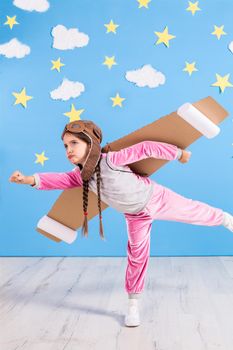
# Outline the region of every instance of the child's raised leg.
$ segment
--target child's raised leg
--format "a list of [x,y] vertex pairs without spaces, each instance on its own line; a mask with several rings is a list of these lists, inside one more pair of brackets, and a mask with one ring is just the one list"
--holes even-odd
[[153,220],[165,220],[181,222],[187,223],[195,225],[214,226],[222,225],[224,220],[224,213],[222,209],[211,206],[206,203],[200,201],[187,198],[177,193],[166,187],[159,184],[155,184],[154,194],[149,202],[146,207],[147,213],[151,216]]

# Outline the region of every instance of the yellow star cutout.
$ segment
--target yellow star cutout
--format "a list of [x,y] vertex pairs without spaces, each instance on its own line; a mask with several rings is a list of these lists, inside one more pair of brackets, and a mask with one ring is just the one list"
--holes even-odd
[[116,24],[114,24],[114,22],[112,20],[108,23],[110,24],[104,24],[104,25],[107,29],[106,33],[112,32],[116,34],[116,28],[120,26]]
[[115,56],[110,57],[106,56],[105,57],[105,62],[104,60],[103,65],[107,65],[110,70],[112,66],[112,65],[116,65],[117,63],[115,61]]
[[121,98],[117,92],[117,95],[115,97],[111,97],[111,99],[113,102],[112,108],[113,107],[114,107],[118,105],[118,106],[122,107],[122,101],[126,99],[125,98]]
[[19,104],[20,104],[24,107],[27,107],[27,101],[31,100],[33,98],[32,96],[28,96],[27,97],[25,88],[23,88],[20,93],[13,92],[12,94],[13,94],[16,99],[15,103],[14,104],[14,105]]
[[154,32],[158,37],[159,38],[156,43],[156,45],[161,44],[159,43],[164,43],[168,48],[169,46],[169,40],[170,40],[176,37],[177,36],[172,35],[168,33],[168,27],[166,26],[163,32]]
[[73,105],[72,103],[70,112],[68,112],[64,113],[64,115],[69,117],[70,119],[69,123],[70,122],[77,120],[80,120],[80,115],[83,113],[84,109],[76,110],[74,106],[74,103]]
[[50,159],[44,156],[44,151],[40,154],[35,153],[35,154],[37,158],[37,161],[36,159],[35,163],[39,163],[43,166],[44,165],[44,161]]
[[143,7],[148,8],[148,3],[152,1],[150,0],[137,0],[139,4],[139,7],[137,8],[139,8]]
[[53,64],[52,68],[51,69],[51,70],[56,69],[59,73],[60,71],[60,67],[64,66],[66,64],[64,64],[60,62],[60,58],[58,58],[57,61],[55,61],[51,60],[51,61]]
[[220,27],[219,27],[215,25],[214,26],[215,30],[210,34],[212,34],[217,36],[218,40],[221,38],[221,35],[225,35],[227,34],[223,31],[224,25],[223,25]]
[[194,71],[198,71],[195,66],[195,62],[191,63],[185,62],[186,63],[186,67],[182,70],[185,71],[187,71],[189,74],[190,76],[193,72]]
[[233,87],[233,86],[228,80],[228,79],[230,75],[231,74],[228,74],[222,77],[218,74],[216,74],[217,81],[216,82],[212,84],[212,86],[216,86],[220,88],[220,92],[224,92],[225,88],[228,87]]
[[188,11],[191,11],[192,13],[192,15],[194,15],[196,11],[200,11],[201,10],[198,6],[198,1],[194,3],[193,3],[189,1],[189,7],[185,9]]
[[19,24],[16,20],[16,16],[11,17],[7,16],[7,21],[3,24],[5,25],[9,25],[10,29],[12,29],[15,24]]

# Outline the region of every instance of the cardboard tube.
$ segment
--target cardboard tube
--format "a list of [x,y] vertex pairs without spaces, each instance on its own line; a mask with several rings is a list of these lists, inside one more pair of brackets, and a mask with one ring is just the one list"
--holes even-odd
[[66,226],[52,219],[46,215],[45,215],[37,222],[37,227],[50,234],[61,239],[63,241],[70,244],[76,239],[77,235],[77,231],[73,230]]
[[208,138],[212,138],[218,135],[219,131],[220,133],[220,128],[215,124],[208,118],[190,103],[186,103],[181,106],[177,109],[177,114],[190,124],[202,134]]

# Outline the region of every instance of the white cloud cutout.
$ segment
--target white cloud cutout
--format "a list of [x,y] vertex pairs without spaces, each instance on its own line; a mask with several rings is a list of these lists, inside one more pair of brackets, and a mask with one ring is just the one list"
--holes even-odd
[[63,79],[63,81],[61,85],[56,89],[50,92],[50,94],[51,98],[56,100],[59,99],[66,101],[70,99],[71,98],[75,98],[82,94],[81,93],[85,91],[85,88],[83,84],[79,82],[76,82],[70,81],[67,79]]
[[233,53],[233,41],[229,43],[231,44],[228,45],[229,50]]
[[18,58],[22,58],[30,53],[30,47],[24,44],[17,40],[17,38],[15,38],[4,44],[0,45],[0,55],[3,55],[8,58],[12,58],[14,57]]
[[145,65],[141,68],[135,70],[129,71],[126,72],[125,77],[128,81],[136,84],[136,86],[140,87],[144,87],[148,86],[150,88],[154,88],[165,83],[165,76],[160,72],[153,68],[151,65],[147,64],[148,65]]
[[82,47],[87,45],[89,41],[89,37],[86,33],[79,32],[78,28],[74,28],[68,29],[65,26],[61,25],[57,25],[57,26],[53,28],[51,33],[54,38],[53,43],[53,47],[57,49],[64,50],[72,49]]
[[46,0],[14,0],[13,3],[15,6],[23,10],[32,11],[43,12],[47,11],[50,5],[48,1]]

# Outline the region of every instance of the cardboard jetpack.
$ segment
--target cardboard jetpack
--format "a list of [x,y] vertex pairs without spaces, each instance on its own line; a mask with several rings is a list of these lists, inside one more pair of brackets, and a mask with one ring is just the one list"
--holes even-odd
[[[135,144],[146,140],[164,142],[172,144],[182,149],[186,148],[191,144],[204,135],[208,138],[212,138],[216,136],[220,130],[217,124],[221,123],[228,115],[227,111],[211,97],[207,97],[194,103],[184,103],[177,111],[160,118],[145,126],[125,136],[105,145],[101,150],[104,154],[109,151],[117,151]],[[37,224],[36,230],[50,239],[56,242],[63,241],[70,244],[77,238],[77,229],[81,227],[83,222],[83,212],[82,187],[74,187],[76,188],[67,189],[62,192],[48,213],[41,218]],[[147,158],[128,165],[132,171],[143,176],[149,176],[167,163],[169,161],[153,158]],[[99,213],[97,197],[95,193],[89,190],[88,213],[88,220],[90,220]],[[101,205],[102,211],[109,206],[101,200]]]

